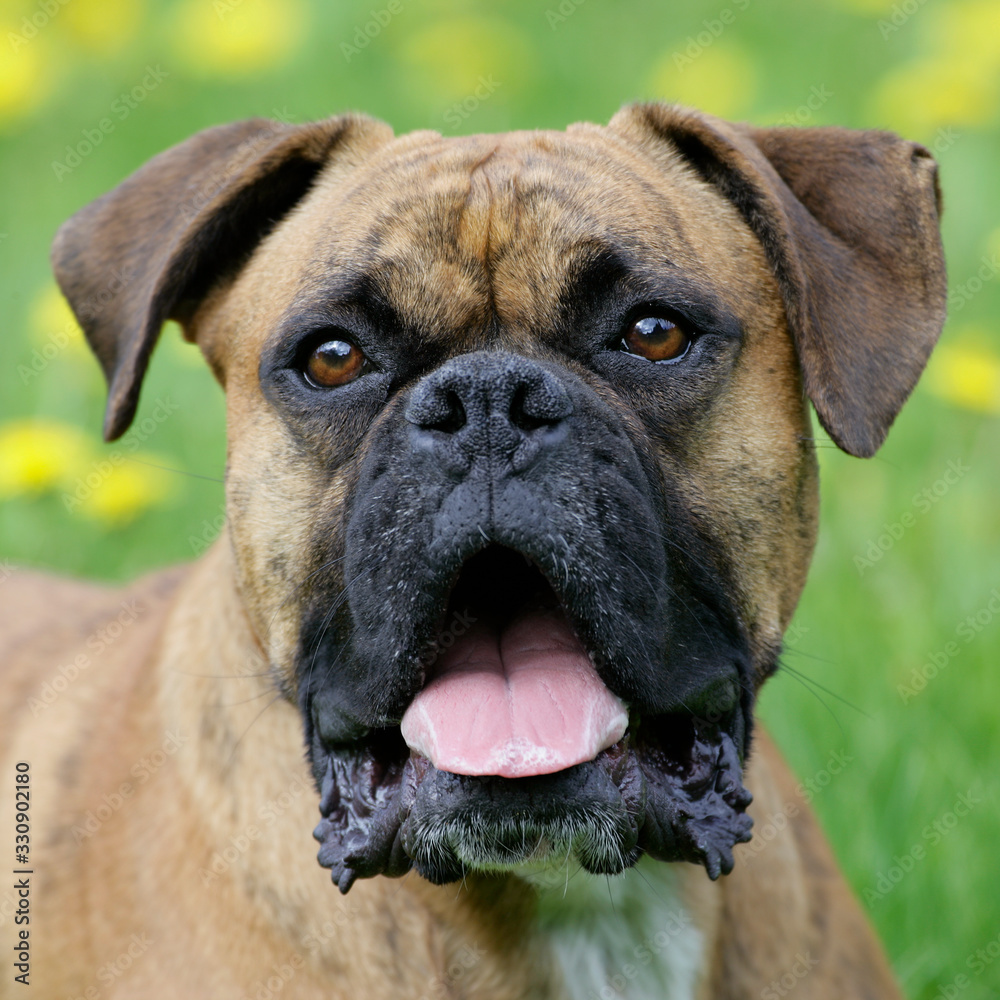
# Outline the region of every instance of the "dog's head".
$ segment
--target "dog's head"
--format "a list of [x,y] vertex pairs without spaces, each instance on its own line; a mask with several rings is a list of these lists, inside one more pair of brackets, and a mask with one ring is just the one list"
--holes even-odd
[[[416,869],[435,882],[570,851],[592,872],[620,872],[640,855],[702,861],[713,878],[732,867],[732,845],[750,836],[742,774],[756,690],[773,670],[804,580],[816,532],[817,479],[807,397],[836,443],[856,456],[873,454],[921,371],[943,321],[944,285],[935,165],[925,149],[884,133],[828,129],[750,129],[677,108],[646,104],[621,111],[607,127],[449,139],[427,132],[394,138],[386,126],[356,115],[298,127],[256,120],[206,131],[159,156],[63,227],[53,252],[58,277],[110,379],[106,436],[116,438],[132,419],[146,362],[165,318],[178,318],[228,391],[230,442],[227,482],[229,530],[241,597],[280,690],[299,705],[323,812],[320,858],[345,892],[354,878]],[[88,307],[115,268],[130,275],[117,296]]]

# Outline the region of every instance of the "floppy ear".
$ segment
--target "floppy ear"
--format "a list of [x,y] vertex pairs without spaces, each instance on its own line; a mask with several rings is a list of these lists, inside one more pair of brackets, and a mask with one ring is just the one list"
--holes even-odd
[[335,153],[385,142],[392,134],[388,126],[362,116],[346,115],[300,126],[258,119],[208,129],[155,157],[113,190],[82,209],[60,228],[51,251],[55,275],[103,368],[110,387],[103,434],[111,441],[123,434],[133,418],[148,359],[164,322],[171,317],[185,324],[214,284],[234,274],[246,261],[258,243],[305,194],[315,178]]
[[827,128],[758,128],[732,124],[682,108],[654,104],[626,107],[611,120],[610,127],[637,140],[647,152],[662,155],[664,142],[733,203],[762,244],[780,288],[808,394],[824,427],[843,450],[863,458],[874,454],[919,377],[945,320],[946,282],[939,228],[941,206],[936,165],[926,148],[886,132]]

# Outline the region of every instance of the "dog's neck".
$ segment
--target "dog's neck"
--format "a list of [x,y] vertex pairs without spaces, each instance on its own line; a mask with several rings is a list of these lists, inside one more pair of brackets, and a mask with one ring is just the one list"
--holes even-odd
[[543,873],[539,893],[539,924],[553,945],[569,1000],[632,996],[661,996],[687,1000],[695,998],[705,950],[703,938],[687,900],[687,869],[646,859],[620,876],[604,878],[577,871],[551,869]]
[[[158,700],[165,728],[200,734],[176,758],[181,794],[191,799],[201,827],[187,853],[197,855],[205,906],[235,894],[240,911],[257,912],[269,933],[260,946],[269,949],[279,967],[298,955],[317,980],[349,984],[364,970],[353,995],[433,996],[456,988],[482,998],[618,996],[623,984],[658,995],[691,997],[700,939],[675,889],[675,874],[661,864],[612,880],[562,872],[526,878],[469,877],[463,885],[433,886],[414,874],[399,880],[375,879],[357,883],[346,898],[340,895],[315,860],[317,847],[310,833],[318,819],[317,794],[305,760],[301,721],[295,706],[279,696],[239,599],[228,540],[224,537],[192,569],[179,590],[163,640]],[[212,650],[205,662],[190,663],[185,650]],[[383,941],[396,942],[387,953]]]

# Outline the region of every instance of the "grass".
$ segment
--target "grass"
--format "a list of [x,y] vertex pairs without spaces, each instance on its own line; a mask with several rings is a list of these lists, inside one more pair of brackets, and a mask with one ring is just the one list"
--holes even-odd
[[[994,6],[972,0],[939,0],[904,18],[876,0],[825,0],[819,4],[690,2],[680,12],[649,2],[456,3],[408,4],[372,30],[370,10],[389,9],[379,0],[355,4],[114,0],[115,16],[95,0],[76,0],[0,58],[0,270],[5,334],[0,340],[0,436],[21,418],[45,418],[84,429],[94,443],[77,449],[64,482],[34,494],[8,495],[0,507],[0,559],[115,581],[192,556],[219,527],[225,454],[223,397],[194,349],[169,330],[154,358],[139,414],[147,429],[132,451],[97,444],[104,389],[96,366],[72,343],[59,347],[60,319],[49,293],[47,248],[57,224],[159,150],[210,124],[258,114],[306,120],[347,108],[365,109],[402,130],[429,126],[449,134],[605,120],[627,99],[672,96],[723,115],[757,121],[891,127],[932,146],[941,163],[952,298],[944,349],[875,460],[852,460],[821,438],[822,528],[811,577],[793,626],[784,669],[763,692],[760,713],[802,779],[814,781],[816,809],[855,890],[862,896],[911,1000],[1000,995],[1000,963],[976,959],[999,941],[996,865],[1000,611],[1000,427],[997,420],[999,282],[992,254],[999,250],[1000,36]],[[118,454],[137,482],[115,480],[126,519],[64,502],[64,495]],[[14,0],[4,7],[3,38],[40,7]],[[835,776],[825,770],[833,753],[846,762]]]

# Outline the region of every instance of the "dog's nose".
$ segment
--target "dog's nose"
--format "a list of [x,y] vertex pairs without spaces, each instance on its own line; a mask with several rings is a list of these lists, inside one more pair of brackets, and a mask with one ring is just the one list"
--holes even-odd
[[455,357],[424,377],[414,389],[404,414],[411,427],[411,439],[415,450],[432,452],[450,471],[465,472],[478,456],[491,462],[509,462],[514,471],[522,471],[535,462],[541,454],[567,438],[567,419],[574,411],[569,393],[560,379],[537,362],[508,352],[478,352]]

